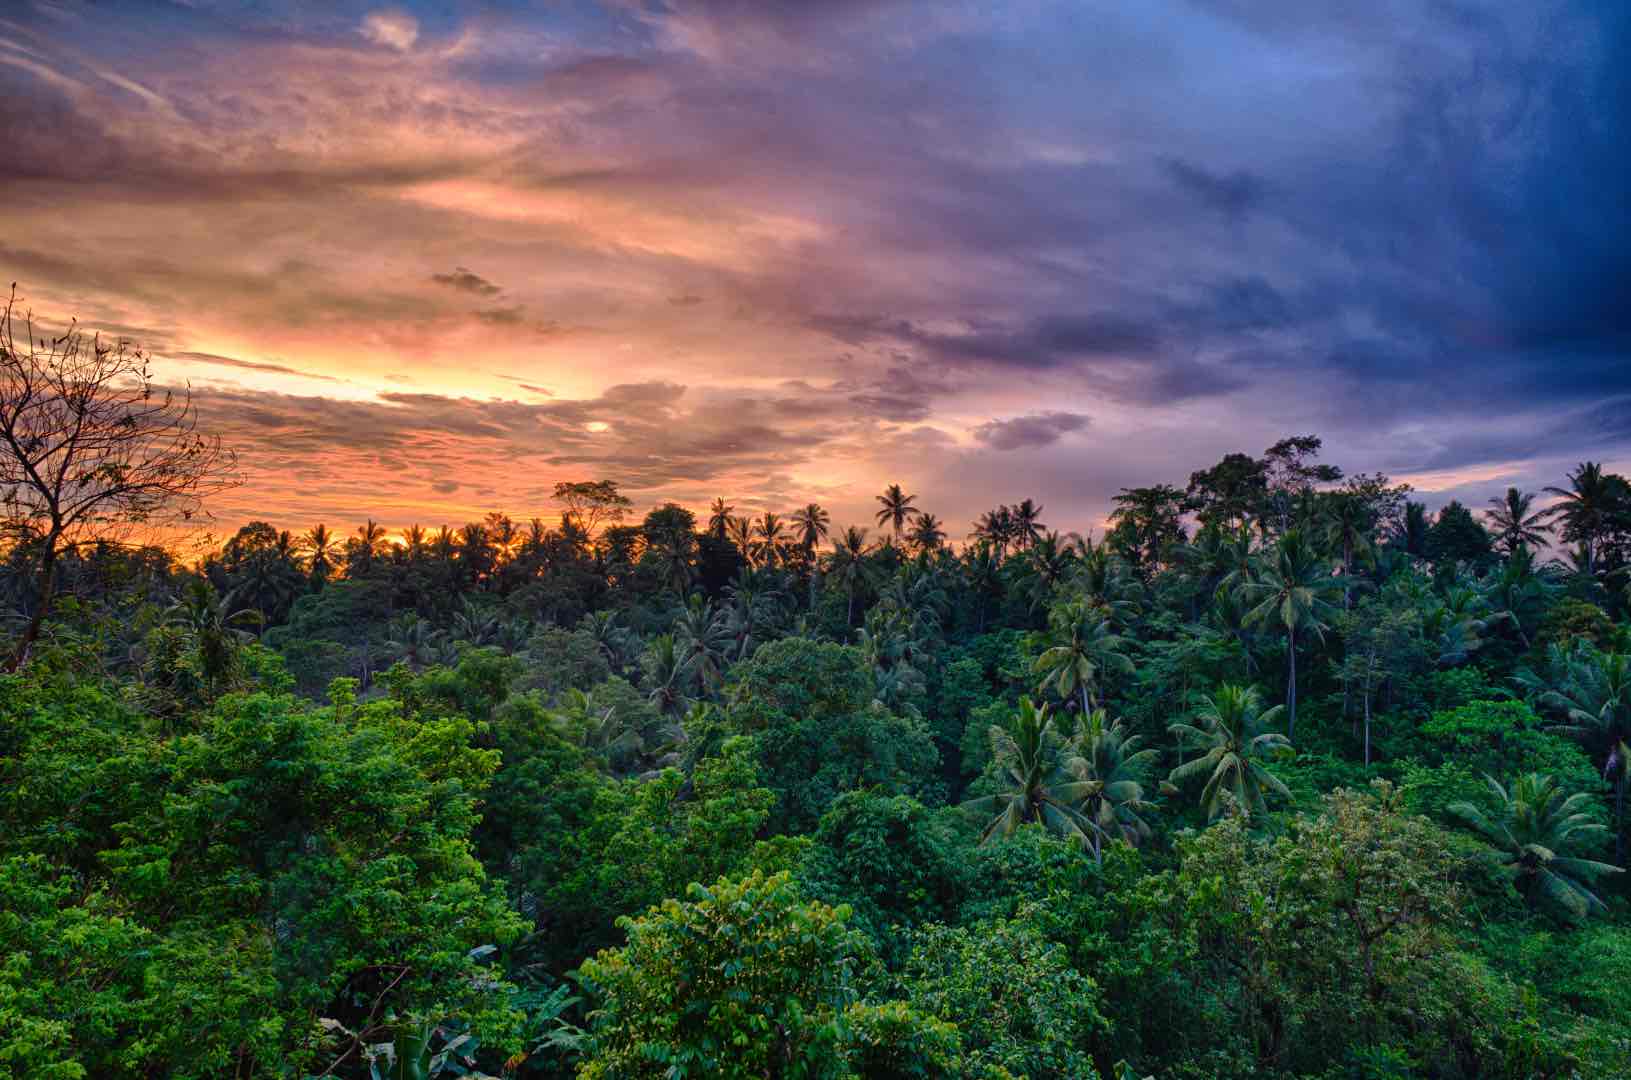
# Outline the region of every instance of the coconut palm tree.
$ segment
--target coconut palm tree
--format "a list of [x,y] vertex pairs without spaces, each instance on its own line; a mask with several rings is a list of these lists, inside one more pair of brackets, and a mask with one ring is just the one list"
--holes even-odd
[[1301,530],[1295,528],[1285,532],[1259,560],[1254,579],[1240,586],[1241,593],[1252,606],[1245,615],[1248,625],[1279,624],[1287,634],[1288,673],[1286,696],[1288,737],[1293,737],[1297,704],[1296,647],[1299,634],[1312,631],[1322,642],[1328,621],[1337,611],[1326,598],[1344,585],[1346,580],[1332,576],[1329,563],[1318,555],[1307,542]]
[[995,760],[1000,764],[1003,791],[962,803],[964,811],[992,816],[979,837],[982,844],[997,836],[1009,836],[1026,823],[1036,823],[1090,848],[1090,834],[1098,833],[1098,825],[1078,807],[1094,784],[1072,779],[1060,766],[1061,739],[1053,727],[1048,707],[1024,698],[1005,724],[991,726],[990,733]]
[[761,565],[773,567],[781,561],[785,539],[785,524],[776,513],[766,511],[755,525],[755,543],[760,556]]
[[867,557],[870,549],[867,539],[867,529],[850,526],[833,541],[831,572],[844,586],[848,599],[847,626],[853,626],[855,615],[855,598],[858,587],[866,582],[869,575]]
[[641,661],[650,702],[666,717],[677,717],[687,709],[688,699],[684,689],[693,677],[689,659],[679,647],[673,634],[662,634],[653,638]]
[[236,607],[234,592],[219,594],[203,578],[194,578],[187,583],[180,596],[165,612],[165,623],[191,631],[196,644],[201,672],[207,688],[213,693],[236,670],[241,647],[254,639],[254,634],[239,627],[263,625],[265,619],[258,610]]
[[[1356,560],[1368,563],[1374,563],[1374,549],[1371,537],[1373,524],[1371,512],[1365,502],[1359,495],[1348,492],[1338,492],[1327,495],[1324,522],[1325,542],[1339,555],[1341,572],[1345,577],[1352,575]],[[1351,607],[1351,589],[1346,583],[1343,588],[1343,609]]]
[[880,528],[887,524],[892,525],[894,536],[898,540],[906,523],[919,513],[911,504],[917,496],[905,494],[900,484],[891,484],[875,500],[883,507],[874,515]]
[[717,539],[722,541],[727,538],[735,506],[728,505],[722,497],[717,497],[711,505],[708,521],[708,531]]
[[795,537],[807,556],[812,556],[821,542],[828,537],[830,529],[830,514],[818,504],[813,502],[792,514],[792,523]]
[[1071,744],[1071,752],[1063,767],[1066,773],[1089,787],[1082,793],[1079,808],[1097,827],[1088,837],[1095,862],[1102,862],[1102,839],[1119,838],[1135,846],[1152,832],[1142,816],[1155,808],[1145,797],[1143,783],[1159,752],[1153,748],[1141,748],[1142,737],[1128,732],[1120,719],[1108,723],[1104,709],[1097,709],[1087,717]]
[[677,645],[697,683],[699,691],[704,694],[713,694],[722,680],[728,647],[733,637],[728,616],[698,595],[693,595],[676,621],[673,632]]
[[431,623],[412,612],[406,612],[391,620],[388,626],[389,637],[385,644],[387,649],[399,659],[416,669],[421,669],[439,661],[441,656],[443,635]]
[[1509,487],[1503,497],[1492,497],[1489,501],[1491,509],[1486,512],[1497,547],[1510,557],[1521,548],[1538,548],[1546,542],[1551,530],[1545,510],[1531,511],[1536,494],[1521,492],[1517,487]]
[[1558,518],[1562,524],[1562,539],[1581,544],[1584,573],[1588,576],[1594,575],[1598,542],[1613,524],[1617,516],[1626,513],[1631,493],[1622,477],[1603,472],[1600,463],[1582,462],[1569,476],[1569,488],[1546,486],[1545,492],[1558,497],[1558,501],[1546,511],[1547,518]]
[[941,520],[931,513],[920,513],[916,518],[907,539],[912,549],[922,556],[927,556],[940,549],[945,543],[947,536]]
[[1051,688],[1066,703],[1079,694],[1082,716],[1089,716],[1097,707],[1097,692],[1104,672],[1112,670],[1132,675],[1133,665],[1124,652],[1127,642],[1115,633],[1103,609],[1072,601],[1056,608],[1050,617],[1051,645],[1034,661],[1033,672],[1040,675],[1039,692]]
[[1001,561],[992,544],[986,540],[981,540],[963,553],[963,569],[966,583],[977,599],[977,633],[984,633],[988,599],[1001,593],[1003,583]]
[[1008,547],[1016,540],[1016,523],[1012,509],[1005,504],[993,510],[985,512],[975,523],[971,536],[974,540],[988,543],[994,550],[998,563],[1006,557]]
[[743,558],[750,566],[755,564],[756,549],[752,520],[746,517],[730,517],[727,523],[727,531],[729,539],[736,547]]
[[1211,821],[1232,810],[1247,817],[1266,806],[1265,791],[1289,798],[1289,790],[1264,764],[1272,755],[1291,748],[1290,738],[1271,729],[1286,712],[1280,704],[1264,711],[1257,688],[1224,683],[1213,695],[1201,697],[1195,716],[1200,726],[1176,722],[1168,730],[1179,739],[1181,749],[1195,744],[1202,748],[1201,755],[1172,769],[1168,780],[1175,785],[1198,776],[1207,777],[1199,799]]
[[1039,518],[1045,507],[1035,504],[1031,498],[1026,498],[1014,507],[1011,514],[1014,541],[1016,548],[1022,550],[1027,549],[1039,539],[1047,528]]
[[[1615,787],[1616,859],[1624,861],[1624,818],[1626,787],[1631,775],[1631,657],[1618,652],[1602,652],[1581,641],[1569,652],[1554,644],[1548,655],[1560,677],[1557,685],[1540,691],[1535,702],[1542,708],[1562,714],[1565,720],[1552,728],[1582,741],[1601,766],[1604,777],[1611,777]],[[1518,674],[1519,683],[1534,686],[1541,682],[1526,670]]]
[[1606,908],[1590,887],[1598,877],[1622,871],[1614,865],[1566,854],[1607,831],[1585,812],[1592,798],[1586,793],[1565,794],[1555,777],[1534,773],[1516,777],[1509,788],[1486,776],[1488,795],[1485,807],[1462,801],[1448,806],[1449,811],[1473,828],[1502,853],[1503,866],[1513,875],[1518,889],[1532,905],[1550,899],[1577,920]]
[[309,577],[314,587],[319,588],[329,579],[338,563],[339,544],[323,523],[319,523],[302,536],[299,549],[306,559]]

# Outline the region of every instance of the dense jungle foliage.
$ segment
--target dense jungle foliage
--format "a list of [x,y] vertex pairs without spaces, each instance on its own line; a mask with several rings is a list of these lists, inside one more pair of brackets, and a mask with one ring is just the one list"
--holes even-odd
[[[639,517],[612,481],[561,484],[555,524],[492,515],[464,527],[288,531],[255,522],[190,568],[160,549],[83,543],[55,566],[56,602],[28,658],[0,680],[0,1077],[787,1078],[1545,1078],[1626,1076],[1631,1068],[1631,918],[1624,875],[1631,702],[1631,486],[1589,462],[1549,489],[1428,513],[1404,486],[1319,463],[1319,439],[1302,435],[1197,472],[1184,484],[1122,490],[1102,538],[1057,534],[1031,499],[984,514],[965,543],[896,485],[879,497],[876,521],[841,527],[819,506],[749,517],[721,499],[701,515],[669,503]],[[4,550],[0,606],[14,642],[39,606],[34,550],[24,538]]]

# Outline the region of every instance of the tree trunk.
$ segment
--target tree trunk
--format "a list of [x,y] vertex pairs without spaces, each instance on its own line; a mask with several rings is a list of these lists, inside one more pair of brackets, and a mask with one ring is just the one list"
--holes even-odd
[[1288,724],[1287,738],[1294,741],[1294,731],[1297,700],[1295,634],[1291,632],[1288,636],[1288,649],[1289,671],[1287,689],[1287,702]]
[[40,635],[44,621],[49,613],[54,597],[57,563],[57,536],[53,534],[47,537],[38,575],[38,594],[35,610],[20,640],[6,666],[7,672],[16,672],[26,665],[33,647]]
[[1089,699],[1087,683],[1084,681],[1080,688],[1081,701],[1083,710],[1083,717],[1084,723],[1091,714],[1091,710],[1089,706]]
[[1370,765],[1371,753],[1371,742],[1370,738],[1371,730],[1370,694],[1367,692],[1363,695],[1364,699],[1364,766],[1368,770]]

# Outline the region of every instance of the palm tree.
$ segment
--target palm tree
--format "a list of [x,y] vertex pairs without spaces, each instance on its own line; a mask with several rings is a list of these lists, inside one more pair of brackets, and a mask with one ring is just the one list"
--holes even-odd
[[501,628],[498,616],[475,603],[469,596],[464,596],[460,610],[454,613],[451,626],[451,639],[479,647],[490,644],[498,637]]
[[1077,807],[1094,784],[1071,779],[1058,765],[1060,738],[1052,726],[1048,706],[1036,706],[1029,698],[1022,698],[1018,709],[1004,725],[994,725],[989,729],[995,758],[1002,768],[1003,791],[964,802],[961,807],[968,812],[993,815],[979,837],[982,844],[997,836],[1009,836],[1026,823],[1037,823],[1091,848],[1090,834],[1098,832],[1098,825]]
[[[1352,574],[1356,559],[1369,563],[1374,562],[1374,550],[1370,535],[1372,523],[1370,510],[1360,496],[1347,492],[1339,492],[1327,496],[1325,524],[1325,538],[1328,545],[1339,553],[1342,573],[1346,578]],[[1346,583],[1343,588],[1343,605],[1345,609],[1351,606],[1351,591]]]
[[1012,509],[1005,504],[993,510],[985,512],[975,523],[971,538],[991,544],[999,563],[1006,557],[1008,546],[1016,540],[1016,523]]
[[1257,688],[1224,683],[1213,695],[1201,697],[1196,716],[1202,726],[1176,722],[1168,728],[1183,745],[1193,740],[1204,748],[1202,755],[1176,767],[1169,773],[1169,781],[1175,784],[1203,774],[1207,778],[1199,799],[1212,821],[1231,809],[1231,796],[1233,809],[1248,818],[1253,811],[1265,808],[1265,790],[1289,798],[1289,789],[1263,764],[1271,755],[1291,748],[1289,737],[1268,729],[1286,712],[1283,705],[1263,710]]
[[795,535],[807,556],[812,556],[822,540],[828,537],[830,529],[830,514],[818,504],[813,502],[791,515]]
[[1346,580],[1332,577],[1328,563],[1317,555],[1306,541],[1300,529],[1293,528],[1280,537],[1258,562],[1255,579],[1239,587],[1247,602],[1255,605],[1245,615],[1249,626],[1276,622],[1285,628],[1288,641],[1287,717],[1288,737],[1293,737],[1296,714],[1296,645],[1299,634],[1311,630],[1322,642],[1327,621],[1337,610],[1324,598],[1344,584]]
[[222,680],[231,675],[237,665],[240,647],[253,640],[254,634],[237,627],[248,625],[259,627],[265,620],[260,612],[249,608],[236,608],[234,593],[218,594],[203,578],[194,578],[187,583],[181,595],[167,610],[165,620],[168,624],[184,628],[192,633],[197,647],[201,672],[210,691],[214,692]]
[[1577,920],[1606,907],[1589,887],[1599,876],[1622,872],[1612,865],[1564,853],[1606,832],[1605,826],[1592,821],[1585,810],[1592,798],[1584,792],[1566,796],[1555,777],[1533,773],[1516,777],[1508,789],[1488,776],[1489,805],[1482,807],[1466,801],[1453,804],[1447,809],[1481,834],[1503,854],[1502,864],[1514,875],[1518,889],[1532,905],[1545,898],[1554,901]]
[[371,517],[357,529],[357,536],[353,542],[349,554],[352,561],[359,570],[365,572],[372,567],[374,560],[384,552],[386,543],[386,529]]
[[1485,512],[1490,521],[1497,545],[1509,557],[1515,554],[1520,547],[1535,548],[1544,544],[1552,528],[1546,523],[1547,511],[1530,511],[1536,495],[1522,492],[1516,487],[1508,487],[1504,497],[1493,497],[1488,501],[1492,509]]
[[710,509],[710,515],[708,519],[708,531],[719,540],[724,541],[730,528],[734,506],[728,505],[722,497],[716,497]]
[[732,517],[728,519],[726,528],[730,539],[749,566],[754,564],[755,548],[753,537],[753,526],[750,518],[743,517]]
[[1041,675],[1039,692],[1051,687],[1064,702],[1079,694],[1082,714],[1088,717],[1097,707],[1097,690],[1102,672],[1113,669],[1129,675],[1134,671],[1131,661],[1121,650],[1126,647],[1126,640],[1115,634],[1103,609],[1074,602],[1057,607],[1050,620],[1053,644],[1038,656],[1033,666],[1034,673]]
[[1582,569],[1587,576],[1594,575],[1598,540],[1609,530],[1617,515],[1625,513],[1627,501],[1631,495],[1624,480],[1617,475],[1603,473],[1600,463],[1582,462],[1569,476],[1570,486],[1566,488],[1548,486],[1543,490],[1558,497],[1558,501],[1545,512],[1547,516],[1560,518],[1563,524],[1562,539],[1581,544],[1584,565]]
[[693,596],[675,623],[673,632],[678,647],[697,682],[699,690],[705,694],[712,693],[722,680],[727,646],[732,639],[731,627],[724,614],[700,596]]
[[878,525],[892,524],[894,536],[898,540],[906,523],[919,512],[911,505],[917,496],[905,494],[900,484],[890,484],[876,500],[883,507],[875,515]]
[[421,669],[440,660],[442,634],[433,627],[431,623],[412,612],[406,612],[391,621],[388,628],[389,637],[385,647],[412,668]]
[[977,617],[977,633],[983,633],[988,599],[1000,593],[1002,586],[1001,560],[990,542],[982,539],[970,549],[965,550],[963,562],[965,579],[978,600]]
[[783,549],[785,527],[778,514],[767,511],[761,517],[755,528],[756,542],[763,566],[773,566],[780,562]]
[[1044,507],[1035,504],[1031,498],[1026,498],[1013,508],[1011,516],[1014,543],[1017,549],[1027,549],[1046,531],[1046,527],[1039,519]]
[[1073,754],[1064,763],[1065,773],[1090,786],[1081,796],[1080,809],[1098,827],[1090,837],[1090,846],[1096,862],[1102,862],[1102,840],[1106,837],[1122,839],[1135,846],[1150,835],[1150,826],[1141,816],[1154,808],[1144,797],[1143,782],[1159,752],[1153,748],[1140,749],[1141,736],[1129,734],[1120,719],[1108,724],[1103,708],[1089,715],[1072,743]]
[[743,659],[750,655],[759,642],[757,632],[762,619],[767,615],[779,614],[782,595],[771,575],[757,573],[744,567],[724,589],[731,603],[727,610],[730,632],[737,644],[736,659]]
[[1050,531],[1032,541],[1024,556],[1024,568],[1030,583],[1033,610],[1049,602],[1057,586],[1067,578],[1075,563],[1075,557],[1070,547],[1056,531]]
[[329,578],[337,564],[338,543],[323,523],[319,523],[302,536],[299,548],[306,558],[310,578],[314,586],[320,588]]
[[692,676],[689,659],[678,646],[674,634],[662,634],[653,638],[643,660],[643,666],[649,699],[664,716],[672,717],[684,713],[688,700],[684,689]]
[[[1616,859],[1624,861],[1624,814],[1626,787],[1631,771],[1631,657],[1615,652],[1603,653],[1582,643],[1571,653],[1554,652],[1553,659],[1562,661],[1562,685],[1540,693],[1537,701],[1542,707],[1558,710],[1566,720],[1553,729],[1570,735],[1584,743],[1601,763],[1604,776],[1612,776],[1615,785]],[[1520,682],[1526,681],[1522,672]]]
[[926,556],[940,549],[945,542],[947,535],[940,519],[930,513],[919,513],[906,540],[920,556]]
[[850,525],[834,540],[831,571],[844,584],[848,598],[848,613],[846,627],[854,624],[856,588],[865,582],[868,576],[867,556],[869,549],[866,529]]

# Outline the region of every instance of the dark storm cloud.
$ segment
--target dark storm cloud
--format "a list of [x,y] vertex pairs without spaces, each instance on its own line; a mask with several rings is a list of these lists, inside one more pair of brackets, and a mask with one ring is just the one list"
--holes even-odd
[[1068,412],[1048,412],[1021,416],[1006,420],[992,420],[978,426],[973,430],[973,435],[979,442],[996,450],[1005,451],[1046,446],[1056,442],[1065,434],[1081,430],[1091,422],[1086,415]]

